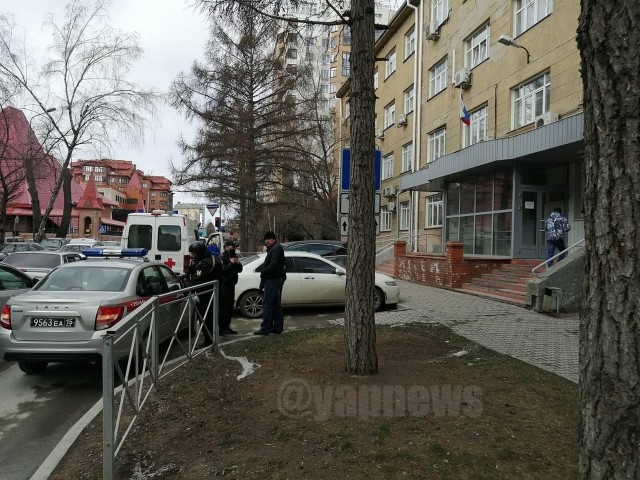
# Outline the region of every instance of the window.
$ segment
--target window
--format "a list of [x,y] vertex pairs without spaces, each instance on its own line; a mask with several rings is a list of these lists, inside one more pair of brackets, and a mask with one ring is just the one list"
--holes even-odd
[[432,4],[431,13],[431,25],[436,29],[442,25],[447,19],[449,15],[449,9],[448,0],[433,0]]
[[342,39],[343,45],[347,46],[351,45],[351,33],[350,28],[351,27],[345,26]]
[[287,52],[286,57],[289,59],[297,59],[298,53],[297,49],[291,48],[287,50]]
[[430,80],[430,89],[429,96],[432,97],[438,93],[446,89],[447,83],[448,60],[445,58],[434,66],[429,72]]
[[95,172],[98,173],[105,173],[106,171],[106,167],[95,167]]
[[426,198],[426,227],[437,227],[442,226],[443,210],[443,195],[441,192],[440,194],[432,195]]
[[322,62],[326,64],[330,63],[330,54],[328,53],[324,53],[322,56]]
[[413,143],[411,142],[402,146],[402,172],[407,172],[411,170],[413,165]]
[[405,59],[415,52],[415,26],[412,26],[409,31],[405,35]]
[[391,74],[395,72],[396,68],[396,54],[395,47],[388,55],[387,57],[386,64],[385,79],[389,77]]
[[376,69],[374,72],[374,89],[377,89],[378,87],[379,82],[378,78],[379,78],[378,74],[378,70]]
[[342,75],[345,76],[349,76],[350,74],[350,53],[348,52],[343,52],[342,55]]
[[157,192],[155,191],[151,191],[150,194],[151,197],[155,197],[157,194]]
[[325,79],[329,78],[330,73],[329,69],[322,69],[321,74],[321,78]]
[[327,38],[322,38],[321,41],[321,47],[325,49],[329,47],[329,39]]
[[388,205],[381,207],[380,214],[380,231],[391,231],[391,221],[392,211],[390,210],[391,206]]
[[389,179],[393,177],[393,169],[394,157],[392,153],[382,158],[382,163],[381,170],[382,180]]
[[148,188],[149,184],[148,186],[148,183],[142,183],[142,187],[144,188]]
[[105,180],[105,176],[103,175],[96,175],[94,178],[96,182],[104,182]]
[[515,0],[515,35],[517,36],[527,30],[547,16],[551,14],[553,10],[553,0]]
[[445,222],[446,240],[460,241],[464,242],[464,252],[468,254],[511,256],[513,174],[508,169],[487,175],[463,178],[446,186],[447,205]]
[[395,103],[391,103],[391,104],[384,108],[384,128],[385,129],[389,127],[395,123]]
[[489,58],[489,43],[490,29],[489,22],[479,29],[466,40],[465,45],[465,66],[471,69],[483,62],[485,60]]
[[337,68],[335,67],[331,67],[330,72],[330,78],[333,78],[337,76]]
[[513,104],[512,108],[513,114],[513,128],[515,129],[535,121],[536,117],[549,111],[550,99],[550,75],[548,72],[526,83],[521,85],[513,90]]
[[465,146],[469,146],[479,142],[480,141],[484,141],[487,137],[488,108],[486,105],[481,108],[471,113],[471,123],[469,127],[464,127],[465,135]]
[[329,92],[330,94],[334,94],[336,91],[336,84],[332,82],[332,83],[329,84]]
[[413,85],[404,91],[404,113],[407,114],[413,111],[414,109],[414,85]]
[[445,154],[445,148],[446,128],[440,128],[429,134],[429,146],[428,157],[427,161],[431,162],[435,161]]
[[90,172],[94,171],[94,167],[92,166],[84,166],[83,169],[85,172]]
[[118,183],[123,184],[128,184],[129,180],[129,178],[125,177],[119,177],[118,179]]
[[320,90],[322,94],[326,94],[329,93],[329,85],[327,84],[321,84],[320,89]]
[[409,202],[400,202],[399,223],[399,230],[408,230],[409,226],[409,221],[410,213]]

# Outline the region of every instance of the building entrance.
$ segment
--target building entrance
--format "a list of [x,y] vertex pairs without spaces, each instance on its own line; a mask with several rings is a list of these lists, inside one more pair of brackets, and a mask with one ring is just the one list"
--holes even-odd
[[561,191],[547,191],[539,189],[527,189],[525,188],[520,191],[519,198],[519,203],[517,211],[519,217],[516,221],[520,224],[520,231],[519,240],[515,247],[514,257],[521,258],[545,259],[547,250],[546,244],[545,225],[545,220],[554,208],[559,207],[565,211],[565,192]]

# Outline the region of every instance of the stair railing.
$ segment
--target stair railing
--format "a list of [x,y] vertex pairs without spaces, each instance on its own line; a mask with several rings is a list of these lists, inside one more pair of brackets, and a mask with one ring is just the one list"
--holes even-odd
[[564,255],[568,254],[569,251],[583,244],[585,239],[584,238],[571,245],[564,250],[558,253],[552,257],[539,264],[532,268],[531,272],[535,274],[540,272],[536,272],[539,268],[546,267],[546,269],[549,269],[548,262],[553,262],[557,258]]

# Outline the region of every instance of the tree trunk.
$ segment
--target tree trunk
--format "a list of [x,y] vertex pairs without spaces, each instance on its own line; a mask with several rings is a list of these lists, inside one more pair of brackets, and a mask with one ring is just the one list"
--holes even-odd
[[[72,204],[72,195],[71,186],[72,176],[69,168],[64,168],[62,174],[64,175],[63,186],[64,206],[62,219],[57,232],[57,238],[63,238],[67,236],[70,224],[73,205]],[[99,226],[94,226],[94,230],[100,227]],[[97,232],[94,231],[94,237]]]
[[581,479],[640,479],[640,238],[638,231],[640,224],[640,158],[639,132],[640,86],[637,79],[640,68],[640,36],[637,26],[640,21],[640,3],[622,0],[583,0],[578,33],[584,89],[585,121],[585,268],[584,297],[580,323],[580,403],[581,413],[579,465]]
[[29,155],[24,158],[25,172],[25,178],[27,185],[27,190],[31,198],[32,214],[32,229],[35,230],[36,226],[40,224],[41,220],[41,210],[36,183],[36,171],[39,166],[36,166],[36,161],[39,160]]
[[348,262],[348,272],[346,286],[345,330],[346,370],[350,374],[367,375],[376,373],[378,365],[375,343],[376,338],[374,316],[375,238],[374,205],[374,123],[375,99],[373,82],[374,72],[374,0],[352,0],[352,13],[351,89],[350,106],[352,111],[351,138],[351,170],[349,198],[350,202]]

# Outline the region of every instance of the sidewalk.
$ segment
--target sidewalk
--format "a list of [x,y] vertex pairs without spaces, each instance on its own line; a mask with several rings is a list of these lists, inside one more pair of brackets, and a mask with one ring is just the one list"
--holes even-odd
[[409,322],[437,322],[451,327],[456,333],[495,351],[508,355],[578,383],[578,363],[579,319],[577,314],[564,315],[558,318],[542,314],[509,304],[462,293],[417,284],[401,280],[396,280],[401,288],[401,300],[397,310],[387,310],[376,314],[376,324],[383,324]]

